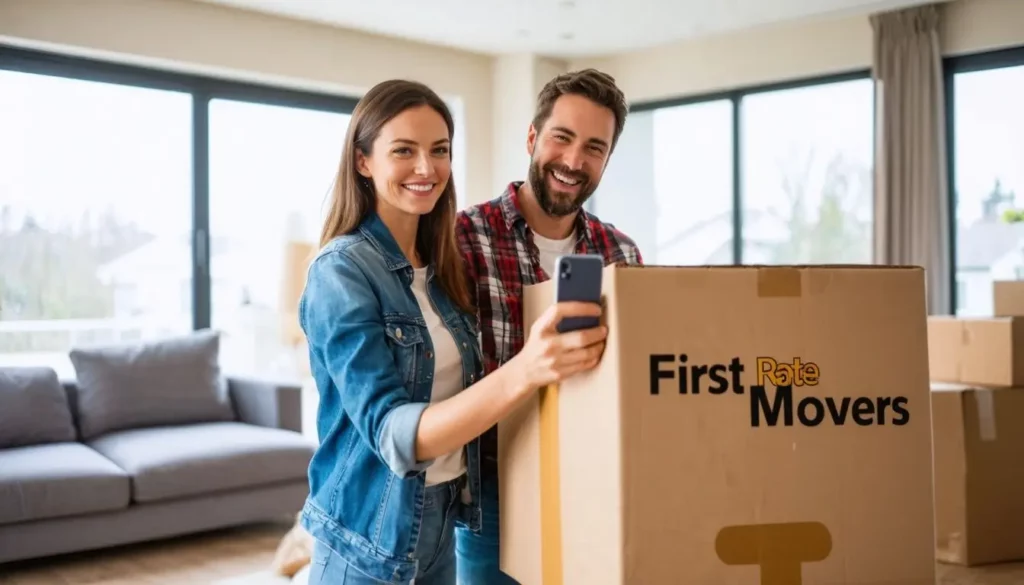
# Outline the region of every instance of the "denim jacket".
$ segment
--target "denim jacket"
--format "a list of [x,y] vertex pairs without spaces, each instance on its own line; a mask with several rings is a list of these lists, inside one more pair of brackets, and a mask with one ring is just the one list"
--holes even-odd
[[[420,417],[430,401],[434,368],[433,347],[424,319],[412,291],[413,268],[380,218],[372,212],[356,231],[328,242],[311,263],[305,288],[299,304],[299,321],[308,341],[311,370],[320,395],[317,423],[320,444],[308,468],[310,492],[301,514],[302,524],[312,536],[326,543],[359,570],[383,582],[410,582],[418,571],[414,555],[422,513],[426,469],[432,462],[415,460],[415,442]],[[478,344],[476,318],[459,310],[435,280],[432,266],[427,273],[428,296],[454,337],[462,356],[464,387],[474,384],[482,374],[482,358]],[[479,437],[466,446],[468,478],[461,500],[459,522],[475,532],[481,528]]]

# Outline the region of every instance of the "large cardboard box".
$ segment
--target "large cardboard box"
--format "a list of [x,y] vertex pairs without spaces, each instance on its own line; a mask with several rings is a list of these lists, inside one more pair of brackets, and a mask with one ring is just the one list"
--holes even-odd
[[930,316],[928,321],[929,372],[931,381],[1007,387],[1012,386],[1024,386],[1024,317],[972,317]]
[[[608,267],[602,275],[610,340],[597,370],[544,390],[499,426],[502,569],[525,585],[730,585],[871,584],[934,585],[935,577],[931,426],[923,271],[911,267]],[[527,288],[524,294],[526,323],[532,323],[553,300],[554,281]]]
[[993,284],[993,301],[994,309],[993,313],[995,317],[1010,316],[1024,316],[1024,281],[995,281]]
[[975,565],[1024,559],[1024,468],[1021,464],[1024,455],[1024,388],[988,389],[952,384],[936,383],[932,385],[935,473],[935,509],[938,557],[941,561],[965,565]]

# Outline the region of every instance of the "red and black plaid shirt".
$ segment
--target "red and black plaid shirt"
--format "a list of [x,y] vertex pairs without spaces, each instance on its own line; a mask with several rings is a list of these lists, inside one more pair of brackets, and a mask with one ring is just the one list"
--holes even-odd
[[[471,281],[470,293],[478,311],[482,351],[485,361],[485,375],[490,373],[516,355],[522,348],[525,341],[522,306],[522,287],[546,281],[549,277],[541,265],[538,250],[533,241],[533,234],[522,215],[518,200],[518,190],[522,182],[512,182],[502,196],[460,212],[457,217],[456,228],[458,239]],[[602,222],[592,214],[582,210],[577,217],[575,233],[577,237],[575,254],[601,254],[607,265],[618,263],[642,265],[642,257],[634,241],[611,225]],[[497,452],[496,429],[491,428],[482,438],[483,457],[495,461]]]

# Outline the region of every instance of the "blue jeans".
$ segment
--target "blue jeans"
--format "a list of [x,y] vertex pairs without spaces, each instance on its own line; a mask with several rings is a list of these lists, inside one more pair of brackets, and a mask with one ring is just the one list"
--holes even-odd
[[[456,563],[454,537],[456,506],[463,483],[459,479],[428,487],[424,491],[423,516],[419,540],[416,546],[415,555],[420,564],[414,581],[415,585],[456,585]],[[396,585],[396,582],[382,582],[367,576],[351,566],[339,555],[322,542],[318,541],[314,544],[308,585]]]
[[461,526],[456,528],[456,549],[458,572],[458,585],[519,585],[517,581],[500,571],[499,542],[499,511],[497,477],[491,474],[485,474],[482,479],[482,523],[481,532],[477,534]]

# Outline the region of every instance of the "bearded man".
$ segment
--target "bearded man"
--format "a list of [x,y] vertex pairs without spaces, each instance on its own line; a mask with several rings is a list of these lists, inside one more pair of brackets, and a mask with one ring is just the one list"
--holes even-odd
[[[596,190],[625,123],[628,108],[624,96],[612,77],[593,68],[559,75],[547,83],[538,95],[534,118],[528,130],[526,145],[531,159],[527,182],[512,182],[501,196],[459,212],[456,229],[478,318],[486,375],[492,372],[520,352],[524,342],[522,295],[524,286],[549,280],[560,254],[594,254],[602,256],[606,264],[642,264],[641,254],[634,241],[611,225],[603,222],[582,207]],[[508,585],[516,582],[499,571],[499,536],[496,426],[482,435],[481,470],[483,505],[482,529],[478,534],[458,526],[455,534],[459,585]]]

